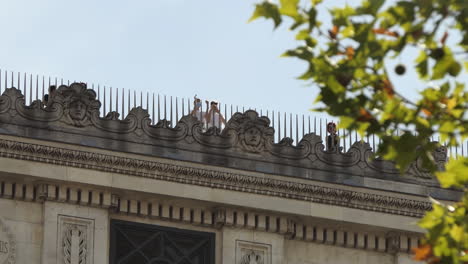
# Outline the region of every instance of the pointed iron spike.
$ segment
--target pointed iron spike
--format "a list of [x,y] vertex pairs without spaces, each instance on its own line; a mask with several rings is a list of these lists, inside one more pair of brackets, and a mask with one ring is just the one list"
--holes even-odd
[[292,117],[292,113],[290,113],[290,135],[289,133],[290,138],[294,139],[293,138],[293,130],[292,126],[293,124]]
[[104,85],[103,90],[104,88],[104,93],[103,98],[104,96],[104,106],[103,110],[104,110],[103,116],[106,116],[107,113],[106,108],[106,88]]
[[45,94],[45,76],[43,76],[42,81],[42,98],[44,98]]
[[173,99],[171,95],[170,97],[170,124],[172,128],[173,126]]
[[319,121],[319,130],[320,128],[319,134],[322,139],[322,118],[320,118]]
[[278,130],[277,128],[278,134],[278,142],[282,141],[281,140],[281,115],[279,111],[278,112]]
[[160,96],[158,93],[158,123],[161,119],[161,118],[160,114],[161,112],[160,105]]
[[302,115],[302,137],[304,137],[305,133],[305,122],[304,115]]
[[[346,152],[346,140],[343,140],[343,152]],[[345,131],[346,130],[342,129],[342,135],[343,139],[344,139],[346,135],[345,136]]]
[[225,109],[225,115],[224,116],[226,124],[228,120],[226,120],[227,118],[227,104],[224,104],[224,109],[225,107],[224,111]]
[[121,119],[122,121],[125,117],[125,100],[124,96],[125,96],[124,88],[122,88],[122,97],[121,104],[122,114]]
[[[272,127],[274,130],[275,126],[275,113],[273,109],[271,113],[272,115]],[[273,142],[274,140],[274,135],[273,137]]]
[[130,113],[131,109],[131,92],[129,88],[127,91],[127,116]]
[[182,116],[181,117],[185,116],[185,98],[183,97],[181,98]]
[[299,135],[299,133],[298,129],[299,131],[298,122],[298,116],[296,113],[296,146],[297,146],[299,141],[299,137],[298,137]]
[[166,99],[166,95],[164,95],[164,118],[167,122],[167,106]]
[[32,103],[33,95],[33,85],[32,74],[30,74],[30,104]]
[[176,118],[175,123],[176,125],[178,121],[179,123],[179,112],[178,101],[178,97],[176,97],[175,100],[175,112]]
[[122,120],[125,119],[125,88],[122,88]]
[[109,106],[110,111],[111,113],[113,108],[112,105],[113,100],[112,95],[113,93],[112,92],[113,90],[111,86],[109,90],[110,91]]
[[154,126],[155,120],[155,100],[154,91],[152,94],[152,123]]
[[284,124],[284,136],[286,139],[287,135],[287,115],[285,111],[284,116],[283,122]]
[[119,113],[119,90],[120,89],[116,88],[116,112]]

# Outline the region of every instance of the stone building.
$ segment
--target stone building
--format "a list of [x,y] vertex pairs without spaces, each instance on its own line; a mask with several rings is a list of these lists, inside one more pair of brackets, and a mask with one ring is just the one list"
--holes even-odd
[[[14,88],[7,89],[0,97],[0,264],[52,263],[75,264],[127,263],[282,264],[412,263],[410,249],[419,243],[422,233],[415,223],[431,206],[427,196],[446,201],[456,200],[460,193],[439,188],[436,182],[415,162],[403,176],[387,161],[369,158],[372,150],[367,143],[355,142],[347,153],[325,150],[321,138],[313,134],[306,135],[295,147],[288,137],[275,144],[270,120],[253,111],[235,114],[221,131],[213,128],[205,132],[201,123],[191,116],[183,116],[173,128],[164,119],[152,125],[147,111],[139,107],[135,108],[121,121],[117,112],[111,112],[104,118],[99,117],[100,104],[94,91],[79,83],[59,87],[46,106],[39,100],[27,106],[21,92]],[[442,166],[446,159],[446,151],[442,148],[434,155]]]

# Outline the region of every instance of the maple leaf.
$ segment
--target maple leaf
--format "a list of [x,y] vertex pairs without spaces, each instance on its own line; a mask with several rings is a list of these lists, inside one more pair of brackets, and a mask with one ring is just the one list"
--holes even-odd
[[357,119],[357,121],[366,122],[371,121],[373,118],[373,116],[365,109],[361,107],[359,110],[359,115]]
[[432,246],[428,244],[423,244],[416,248],[413,248],[412,250],[414,254],[413,260],[423,261],[426,260],[432,257]]
[[329,35],[332,39],[336,39],[337,33],[338,35],[338,30],[339,30],[338,26],[334,25],[331,30],[328,30]]
[[355,52],[354,48],[350,46],[349,45],[346,49],[346,53],[345,51],[347,57],[349,60],[353,59]]
[[383,80],[383,90],[389,98],[393,98],[395,93],[392,83],[387,79]]

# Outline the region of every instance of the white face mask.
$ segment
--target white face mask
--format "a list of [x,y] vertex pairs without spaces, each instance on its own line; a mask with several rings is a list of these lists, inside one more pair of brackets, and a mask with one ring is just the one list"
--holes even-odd
[[201,102],[197,102],[196,105],[197,109],[198,108],[202,106],[202,103]]

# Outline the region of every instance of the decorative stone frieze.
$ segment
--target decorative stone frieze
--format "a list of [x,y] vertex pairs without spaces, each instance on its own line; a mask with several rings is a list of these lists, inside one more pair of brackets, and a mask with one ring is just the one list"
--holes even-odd
[[57,248],[57,263],[70,264],[93,264],[94,234],[94,220],[82,218],[59,215],[58,218],[58,232],[59,238]]
[[13,264],[15,263],[16,253],[16,243],[13,234],[12,234],[10,229],[2,218],[0,218],[0,264]]
[[[421,217],[424,212],[431,209],[431,203],[422,201],[348,190],[283,180],[265,177],[257,177],[241,173],[232,173],[211,169],[197,168],[166,163],[122,157],[104,154],[26,143],[0,139],[0,157],[4,157],[43,162],[57,165],[61,165],[136,176],[176,182],[251,193],[336,205],[373,211],[416,217]],[[39,194],[47,193],[47,189],[40,189]],[[76,193],[71,192],[72,199]]]

